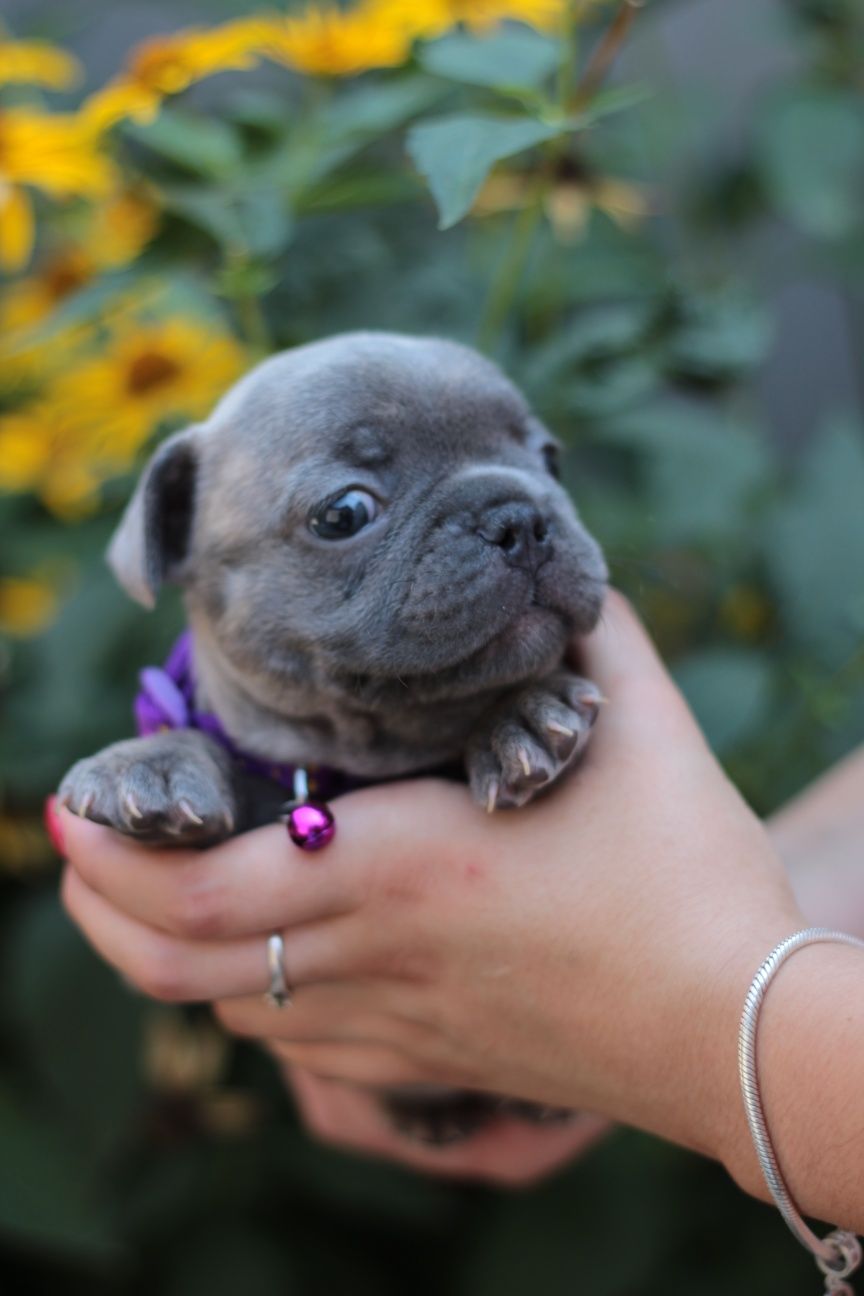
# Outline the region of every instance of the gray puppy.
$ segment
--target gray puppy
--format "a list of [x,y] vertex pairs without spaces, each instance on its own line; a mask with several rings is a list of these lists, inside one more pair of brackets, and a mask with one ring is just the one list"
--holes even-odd
[[[606,586],[605,562],[555,477],[556,443],[501,371],[477,353],[448,341],[366,332],[339,336],[274,356],[249,373],[223,399],[207,422],[176,434],[161,445],[145,471],[109,549],[109,563],[126,590],[149,608],[164,581],[182,586],[195,647],[196,707],[217,714],[228,735],[247,752],[274,762],[333,767],[361,779],[379,781],[463,762],[474,798],[487,809],[522,805],[570,766],[586,742],[599,703],[598,690],[563,665],[568,641],[596,624]],[[72,767],[60,786],[60,799],[87,817],[154,844],[209,844],[275,815],[273,790],[241,776],[226,747],[199,730],[186,728],[120,742]],[[430,1139],[456,1132],[452,1109],[445,1120],[414,1129]]]

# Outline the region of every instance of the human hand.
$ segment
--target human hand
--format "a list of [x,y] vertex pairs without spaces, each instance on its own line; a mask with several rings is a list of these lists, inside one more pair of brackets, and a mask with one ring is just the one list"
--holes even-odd
[[[284,1061],[282,1067],[286,1085],[291,1089],[305,1125],[322,1142],[405,1165],[425,1173],[451,1178],[473,1180],[508,1188],[525,1187],[542,1180],[583,1154],[609,1131],[610,1125],[604,1118],[585,1113],[575,1115],[572,1124],[540,1126],[505,1116],[476,1132],[470,1139],[441,1147],[428,1147],[409,1141],[392,1128],[374,1092],[343,1081],[324,1079]],[[274,1055],[279,1059],[280,1045],[273,1045]]]
[[[584,761],[559,791],[517,813],[484,818],[462,787],[429,780],[363,790],[337,803],[339,833],[324,855],[313,859],[291,850],[280,827],[263,829],[203,852],[150,852],[63,812],[62,820],[71,866],[63,880],[67,907],[97,948],[141,988],[162,998],[220,1000],[216,1011],[230,1030],[278,1043],[283,1057],[318,1074],[375,1086],[427,1081],[503,1092],[536,1101],[598,1111],[723,1157],[732,1125],[741,1128],[734,1046],[743,992],[766,950],[803,922],[763,829],[725,779],[637,621],[621,599],[611,596],[600,628],[585,643],[584,666],[610,699]],[[288,973],[298,992],[293,1008],[279,1014],[260,1000],[266,981],[265,936],[284,930]]]

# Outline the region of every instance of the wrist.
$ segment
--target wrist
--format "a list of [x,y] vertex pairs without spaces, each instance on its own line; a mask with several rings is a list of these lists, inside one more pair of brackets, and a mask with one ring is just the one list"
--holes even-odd
[[[860,1186],[860,1164],[864,1149],[860,1118],[860,1097],[864,1083],[864,1011],[861,1007],[861,985],[864,978],[864,952],[841,944],[819,944],[803,948],[785,964],[771,983],[760,1014],[756,1063],[763,1109],[775,1155],[792,1198],[803,1213],[860,1232],[864,1223]],[[748,1131],[730,1141],[723,1159],[732,1177],[746,1191],[767,1201],[770,1197]]]

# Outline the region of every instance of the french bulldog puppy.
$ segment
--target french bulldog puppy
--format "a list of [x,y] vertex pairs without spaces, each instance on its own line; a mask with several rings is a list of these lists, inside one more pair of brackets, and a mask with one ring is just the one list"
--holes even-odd
[[[360,331],[306,345],[266,360],[236,384],[206,422],[170,436],[153,454],[111,544],[107,559],[131,596],[151,608],[164,581],[181,586],[194,643],[196,707],[217,716],[229,737],[246,752],[273,762],[330,767],[372,782],[462,765],[477,803],[488,810],[523,805],[570,767],[587,741],[600,701],[597,688],[564,665],[568,642],[595,626],[608,577],[599,547],[582,525],[556,474],[557,444],[504,375],[489,359],[450,341]],[[201,730],[185,728],[119,742],[71,768],[58,793],[73,810],[154,845],[206,845],[273,817],[285,792],[240,775],[226,747]],[[393,1100],[400,1122],[431,1142],[458,1135],[482,1120],[475,1098],[439,1106],[438,1116],[403,1095]]]

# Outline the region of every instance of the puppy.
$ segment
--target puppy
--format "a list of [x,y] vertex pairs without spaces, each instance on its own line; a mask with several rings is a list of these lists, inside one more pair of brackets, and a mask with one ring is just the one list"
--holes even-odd
[[[274,817],[285,792],[239,768],[229,749],[232,743],[261,761],[334,769],[366,782],[462,766],[475,799],[486,810],[522,805],[557,779],[583,749],[598,709],[598,691],[563,665],[567,644],[596,624],[606,585],[605,561],[557,479],[555,441],[499,369],[479,354],[449,341],[366,332],[338,336],[274,356],[250,372],[225,396],[207,422],[179,432],[161,445],[146,469],[109,548],[108,559],[122,586],[148,608],[164,581],[182,587],[194,644],[195,708],[217,716],[229,744],[200,729],[174,729],[115,744],[72,767],[58,790],[62,801],[91,819],[155,844],[205,845]],[[432,1142],[460,1135],[486,1119],[493,1105],[479,1097],[418,1102],[403,1093],[390,1102],[401,1126]]]

